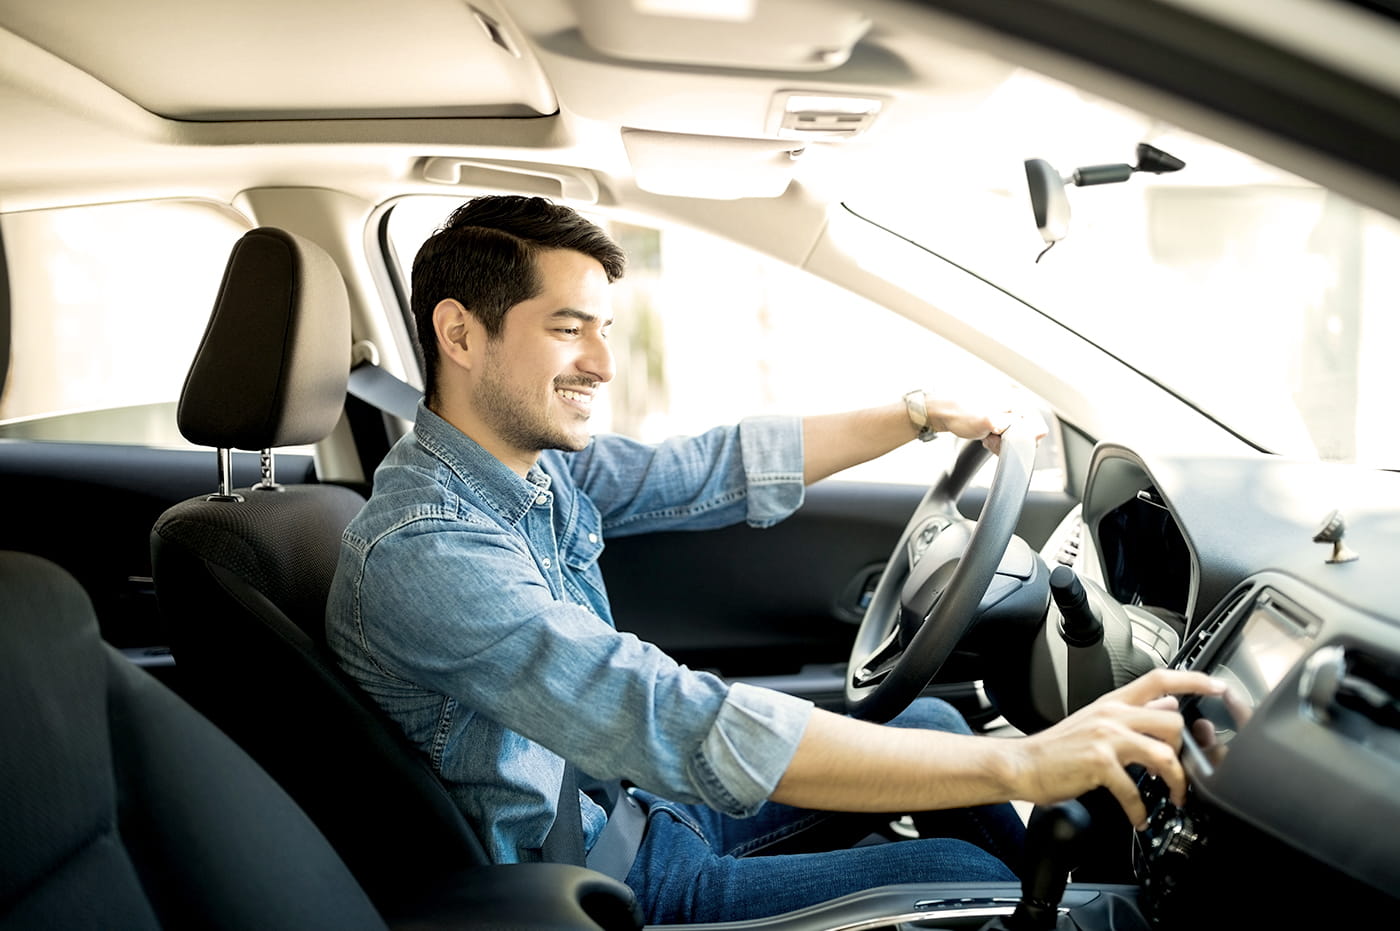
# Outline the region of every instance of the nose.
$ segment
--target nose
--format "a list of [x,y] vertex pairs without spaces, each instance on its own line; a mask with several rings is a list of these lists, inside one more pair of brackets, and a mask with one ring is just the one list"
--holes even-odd
[[579,361],[579,368],[586,374],[600,383],[610,382],[615,373],[613,353],[604,335],[599,332],[593,332],[586,340],[584,353]]

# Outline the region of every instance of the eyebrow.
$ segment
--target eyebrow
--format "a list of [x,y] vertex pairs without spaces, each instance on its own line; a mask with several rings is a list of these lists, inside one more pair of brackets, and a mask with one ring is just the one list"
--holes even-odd
[[549,320],[570,319],[592,324],[596,323],[605,328],[611,326],[614,318],[603,319],[594,314],[573,308],[563,308],[552,312],[549,316]]

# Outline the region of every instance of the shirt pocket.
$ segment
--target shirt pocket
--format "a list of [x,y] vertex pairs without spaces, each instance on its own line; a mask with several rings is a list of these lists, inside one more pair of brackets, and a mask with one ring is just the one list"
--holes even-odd
[[566,589],[578,603],[585,606],[601,619],[612,625],[611,614],[599,560],[604,548],[600,512],[585,496],[579,496],[576,516],[564,538],[561,555],[564,565],[563,577]]
[[587,575],[591,572],[598,572],[597,563],[604,549],[601,514],[595,505],[585,496],[579,495],[577,499],[577,512],[563,543],[563,558],[567,566],[576,573]]

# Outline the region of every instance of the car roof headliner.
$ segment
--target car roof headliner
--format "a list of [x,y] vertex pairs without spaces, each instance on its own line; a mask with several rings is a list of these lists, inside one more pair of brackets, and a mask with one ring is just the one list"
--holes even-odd
[[[1034,17],[998,20],[1000,5],[952,0],[923,5],[768,0],[759,7],[767,18],[743,23],[642,16],[630,0],[410,0],[401,3],[251,0],[236,5],[168,0],[109,4],[101,0],[0,0],[0,204],[2,211],[148,196],[206,196],[228,202],[248,187],[305,185],[340,188],[371,200],[432,186],[422,168],[432,157],[571,166],[596,175],[604,205],[636,192],[622,129],[694,134],[697,165],[717,149],[703,137],[772,140],[775,96],[786,90],[875,95],[890,102],[870,136],[936,117],[940,107],[961,107],[992,90],[1016,61],[1089,83],[1097,92],[1157,108],[1182,125],[1231,130],[1230,142],[1323,181],[1339,170],[1339,186],[1400,213],[1394,175],[1380,180],[1291,145],[1161,93],[1148,82],[1117,79],[1095,62],[1086,67],[1037,48]],[[1279,0],[1290,12],[1327,13],[1328,33],[1304,16],[1261,16],[1244,2],[1176,0],[1319,60],[1344,65],[1396,100],[1400,65],[1368,14],[1310,0]],[[823,144],[822,158],[807,158],[791,170],[811,190],[858,168],[860,145]],[[1089,6],[1108,25],[1122,4],[1037,3],[1058,20]],[[944,17],[949,12],[985,23],[936,18],[937,29],[898,29],[902,17]],[[716,5],[669,0],[691,10]]]

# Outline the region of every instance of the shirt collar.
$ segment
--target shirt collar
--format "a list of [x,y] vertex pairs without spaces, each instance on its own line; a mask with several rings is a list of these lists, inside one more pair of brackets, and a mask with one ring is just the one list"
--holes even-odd
[[513,523],[518,523],[543,494],[548,495],[552,479],[536,462],[524,479],[463,432],[430,410],[420,400],[414,430],[418,444],[445,464],[460,481],[472,489],[483,503]]

